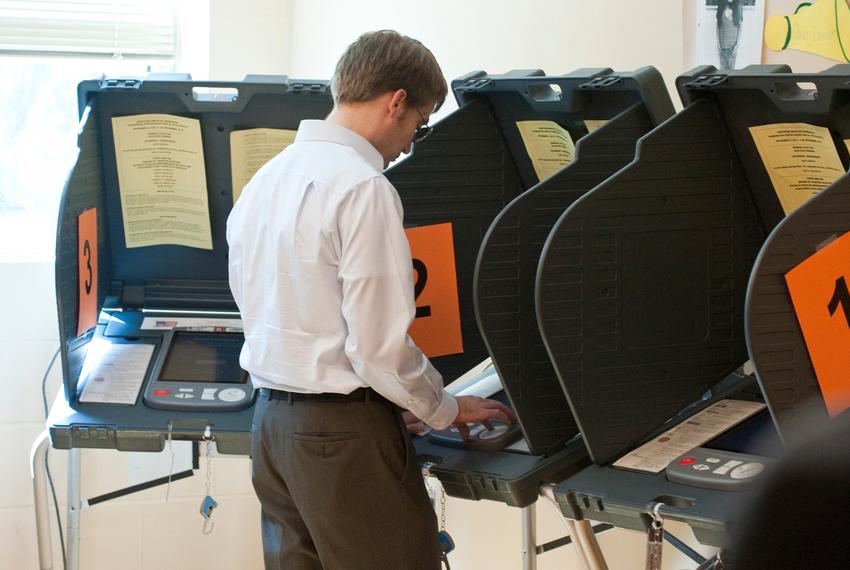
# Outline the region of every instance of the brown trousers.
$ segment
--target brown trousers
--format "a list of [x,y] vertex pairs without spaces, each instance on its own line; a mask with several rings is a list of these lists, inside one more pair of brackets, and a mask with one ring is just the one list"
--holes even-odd
[[252,428],[252,481],[262,507],[261,528],[266,570],[436,570],[441,567],[436,518],[427,495],[416,457],[397,408],[383,399],[361,402],[296,401],[266,399],[264,390],[258,398]]

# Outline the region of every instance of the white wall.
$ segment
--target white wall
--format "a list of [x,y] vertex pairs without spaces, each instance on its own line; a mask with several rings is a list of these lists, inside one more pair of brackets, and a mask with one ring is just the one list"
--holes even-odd
[[[427,3],[404,3],[375,0],[355,2],[336,0],[192,0],[200,10],[209,2],[209,36],[202,31],[186,39],[181,48],[188,63],[179,70],[191,72],[196,79],[238,80],[248,73],[284,74],[302,78],[329,78],[339,54],[361,32],[390,27],[420,39],[433,50],[449,80],[476,69],[499,73],[518,68],[541,68],[553,75],[584,67],[608,66],[620,71],[655,64],[670,84],[683,67],[680,0],[657,0],[651,3],[614,0],[540,0],[522,3],[505,0],[434,1]],[[250,485],[247,459],[222,457],[216,458],[214,496],[220,501],[214,534],[203,537],[197,508],[204,493],[202,476],[173,483],[170,503],[164,504],[164,490],[158,488],[82,511],[82,567],[88,570],[175,568],[206,570],[261,567],[258,505]],[[0,382],[7,389],[0,401],[0,568],[37,568],[33,511],[28,462],[31,442],[43,428],[39,389],[42,372],[58,342],[51,263],[0,263]],[[459,546],[452,558],[455,570],[512,570],[520,567],[520,512],[499,503],[448,500],[448,525]],[[128,455],[112,451],[88,450],[83,451],[84,499],[125,486],[128,481]],[[643,538],[639,533],[617,530],[603,534],[600,540],[613,570],[643,567]],[[563,535],[563,526],[551,507],[539,506],[539,540],[544,541]],[[578,568],[571,547],[541,556],[539,569]],[[53,450],[51,457],[63,510],[65,501],[65,452]],[[667,547],[665,569],[695,567]],[[54,370],[48,383],[51,399],[59,386],[59,370]],[[687,528],[671,523],[671,530],[694,543]],[[58,540],[54,531],[55,567],[59,568]],[[193,19],[193,10],[184,10],[182,17]],[[450,99],[441,114],[455,106]]]
[[[474,70],[502,73],[514,69],[542,69],[553,76],[586,67],[610,67],[617,71],[626,71],[650,64],[659,69],[673,92],[673,80],[683,69],[682,0],[655,0],[651,2],[624,2],[620,0],[538,0],[527,2],[507,0],[439,0],[413,5],[416,9],[404,9],[405,4],[386,0],[355,2],[340,0],[292,0],[292,57],[289,75],[301,77],[329,77],[341,52],[362,32],[390,28],[420,40],[433,51],[449,81]],[[444,111],[457,107],[450,98]]]

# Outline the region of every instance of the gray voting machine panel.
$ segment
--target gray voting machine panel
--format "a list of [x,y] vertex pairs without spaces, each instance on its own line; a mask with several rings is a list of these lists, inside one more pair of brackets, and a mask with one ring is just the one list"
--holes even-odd
[[[490,180],[512,183],[497,211],[481,209],[478,240],[465,246],[476,251],[474,266],[459,268],[459,290],[475,329],[464,329],[464,341],[472,334],[481,357],[489,353],[498,371],[510,403],[516,413],[529,449],[487,452],[446,447],[424,439],[416,440],[417,451],[453,497],[496,500],[522,507],[535,501],[540,483],[554,483],[587,464],[588,457],[539,335],[533,309],[534,274],[543,241],[560,213],[585,192],[633,160],[635,141],[674,112],[662,78],[654,68],[643,68],[633,72],[615,72],[609,69],[585,69],[561,76],[546,76],[539,70],[496,75],[474,72],[452,83],[461,108],[435,126],[435,132],[399,169],[416,162],[418,156],[437,157],[440,149],[428,151],[428,145],[445,144],[441,129],[455,130],[465,121],[475,122],[477,133],[492,133],[488,139],[478,134],[465,151],[467,164],[482,165],[476,154],[500,149],[501,156],[480,179],[469,177],[470,185]],[[539,183],[517,126],[518,121],[552,121],[578,141],[573,163]],[[605,121],[605,125],[589,134],[586,120]],[[421,192],[429,192],[429,179],[422,169]],[[440,180],[430,183],[440,189]]]
[[[703,543],[726,545],[740,493],[669,482],[664,473],[631,472],[609,466],[611,462],[709,403],[702,400],[717,383],[726,380],[723,395],[743,400],[765,396],[770,412],[741,424],[760,445],[755,455],[778,454],[777,427],[786,441],[802,429],[794,415],[811,407],[823,407],[782,277],[792,267],[813,253],[820,242],[849,229],[846,174],[786,218],[748,127],[779,123],[806,123],[829,128],[845,168],[849,159],[841,139],[848,138],[848,65],[811,75],[793,74],[786,66],[754,66],[724,73],[710,67],[697,68],[676,80],[686,109],[641,139],[634,162],[575,203],[558,221],[545,246],[538,273],[537,310],[543,336],[595,464],[558,485],[555,495],[567,515],[645,529],[647,504],[656,501],[664,502],[663,515],[688,522]],[[751,356],[761,390],[736,389],[727,380]],[[803,86],[816,85],[816,98]]]
[[[57,448],[92,447],[153,451],[162,450],[167,438],[199,439],[209,427],[222,453],[248,453],[252,412],[250,386],[236,365],[210,366],[223,360],[232,360],[241,334],[227,331],[228,342],[198,333],[186,349],[171,341],[176,332],[142,328],[145,316],[155,316],[166,321],[191,316],[224,319],[223,331],[238,314],[227,283],[227,247],[224,227],[233,202],[230,151],[230,132],[255,128],[296,129],[303,118],[324,118],[333,107],[327,81],[300,81],[281,76],[249,76],[242,82],[195,82],[185,75],[150,76],[144,79],[125,78],[84,81],[78,87],[81,126],[78,157],[63,191],[57,235],[56,284],[63,375],[67,406],[57,406],[49,419],[52,443]],[[172,245],[127,248],[125,240],[112,125],[113,117],[146,114],[167,114],[199,120],[202,140],[212,240],[212,250]],[[81,403],[78,383],[85,358],[93,340],[114,344],[153,345],[153,356],[137,401],[129,404]],[[96,207],[97,233],[98,311],[102,310],[98,324],[78,336],[78,218],[81,213]],[[164,347],[171,345],[180,357],[203,353],[194,364],[205,363],[209,375],[202,389],[196,378],[169,360]],[[156,368],[162,369],[159,385],[146,392]]]

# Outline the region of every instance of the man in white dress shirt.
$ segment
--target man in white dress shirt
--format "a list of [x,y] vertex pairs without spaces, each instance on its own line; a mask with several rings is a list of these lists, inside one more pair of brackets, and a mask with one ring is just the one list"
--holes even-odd
[[362,35],[341,57],[332,80],[335,109],[324,121],[303,120],[293,144],[261,168],[244,190],[227,221],[230,286],[243,318],[246,341],[239,361],[260,391],[252,428],[253,483],[262,506],[262,533],[266,568],[294,570],[387,569],[438,569],[440,561],[436,521],[400,411],[402,407],[436,430],[455,425],[464,432],[468,421],[511,420],[513,413],[499,402],[473,397],[453,397],[444,390],[442,378],[406,333],[415,316],[411,253],[402,225],[403,211],[397,192],[381,171],[428,132],[428,116],[445,101],[447,85],[433,54],[418,41],[387,30]]

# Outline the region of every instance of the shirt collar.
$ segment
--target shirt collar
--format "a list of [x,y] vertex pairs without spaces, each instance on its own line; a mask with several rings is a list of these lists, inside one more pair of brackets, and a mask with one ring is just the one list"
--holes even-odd
[[356,133],[338,124],[324,120],[302,120],[296,135],[295,142],[314,141],[320,141],[336,143],[351,147],[365,160],[379,172],[383,170],[384,162],[383,157],[368,140]]

